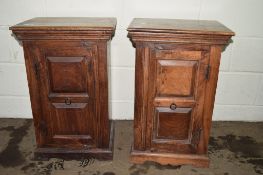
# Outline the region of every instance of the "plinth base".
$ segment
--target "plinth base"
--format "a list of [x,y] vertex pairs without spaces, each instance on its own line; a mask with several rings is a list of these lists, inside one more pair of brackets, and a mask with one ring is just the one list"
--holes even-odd
[[201,155],[183,154],[163,153],[155,153],[148,151],[137,151],[132,149],[131,152],[130,160],[132,163],[141,164],[142,164],[147,161],[151,161],[156,162],[162,165],[168,165],[166,164],[173,165],[192,165],[198,167],[209,167],[209,157],[208,159],[207,155]]
[[113,158],[113,153],[114,133],[114,126],[113,122],[111,122],[110,139],[109,147],[108,149],[94,148],[85,150],[81,149],[82,150],[63,148],[36,148],[34,152],[34,159],[37,160],[47,160],[50,158],[61,158],[66,160],[75,159],[90,159],[92,158],[100,160],[112,160]]

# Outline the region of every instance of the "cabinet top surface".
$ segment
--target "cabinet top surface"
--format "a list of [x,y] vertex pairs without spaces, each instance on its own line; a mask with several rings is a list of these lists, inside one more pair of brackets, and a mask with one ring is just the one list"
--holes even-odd
[[232,31],[222,24],[216,21],[202,20],[194,20],[172,19],[161,19],[141,18],[135,18],[131,23],[128,28],[128,31],[133,32],[146,32],[163,33],[161,32],[170,33],[177,33],[204,34],[209,34],[228,35],[234,35],[234,32]]
[[11,27],[9,28],[12,30],[114,30],[116,26],[117,23],[116,18],[112,18],[92,17],[38,17],[23,22],[18,24]]

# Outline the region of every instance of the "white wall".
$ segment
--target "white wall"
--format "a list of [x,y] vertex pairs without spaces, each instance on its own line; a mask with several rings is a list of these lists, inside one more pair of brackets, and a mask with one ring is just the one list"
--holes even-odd
[[263,0],[257,0],[159,0],[48,0],[1,0],[0,3],[0,106],[0,117],[19,117],[24,118],[32,116],[31,111],[22,49],[15,40],[10,35],[9,26],[30,18],[41,16],[108,16],[117,17],[118,23],[116,34],[112,42],[112,59],[111,63],[112,75],[111,82],[112,80],[112,110],[114,119],[133,119],[134,80],[134,63],[135,51],[127,37],[126,29],[133,17],[141,17],[175,18],[190,19],[207,19],[218,20],[236,32],[236,36],[233,39],[233,44],[229,45],[223,54],[215,107],[213,120],[245,120],[254,121],[263,120],[263,7]]

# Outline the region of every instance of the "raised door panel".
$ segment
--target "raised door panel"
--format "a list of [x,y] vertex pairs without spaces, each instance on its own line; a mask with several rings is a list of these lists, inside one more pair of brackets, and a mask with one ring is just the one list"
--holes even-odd
[[163,49],[156,48],[152,49],[151,53],[149,71],[151,74],[149,80],[149,103],[147,121],[147,136],[146,147],[153,151],[160,152],[187,153],[202,153],[202,130],[203,126],[202,121],[202,117],[205,92],[207,78],[206,74],[208,66],[209,56],[208,51],[206,47],[202,48],[199,46],[195,49],[182,46],[169,46],[163,46],[161,47],[168,47]]
[[156,139],[170,139],[181,140],[185,140],[189,137],[189,133],[191,118],[192,109],[190,108],[179,108],[173,109],[165,107],[157,107],[156,110],[156,135],[155,133]]
[[61,147],[78,148],[96,147],[96,126],[95,124],[97,119],[95,113],[95,80],[94,67],[95,61],[94,50],[92,46],[88,47],[83,47],[80,42],[69,42],[71,43],[55,41],[51,43],[52,47],[44,41],[38,41],[36,44],[36,50],[38,69],[42,110],[45,129],[42,128],[42,132],[46,135],[46,141],[44,146]]
[[48,67],[50,86],[50,90],[55,93],[73,93],[86,92],[87,86],[87,76],[85,76],[86,66],[84,57],[47,57],[47,61]]
[[195,81],[195,77],[198,64],[198,62],[196,61],[171,60],[158,60],[157,63],[157,95],[160,96],[193,96],[194,85]]
[[178,107],[178,108],[162,106],[157,106],[159,107],[155,107],[154,121],[153,132],[151,147],[152,151],[162,152],[185,153],[193,153],[196,152],[191,143],[190,139],[192,135],[193,109],[189,107]]

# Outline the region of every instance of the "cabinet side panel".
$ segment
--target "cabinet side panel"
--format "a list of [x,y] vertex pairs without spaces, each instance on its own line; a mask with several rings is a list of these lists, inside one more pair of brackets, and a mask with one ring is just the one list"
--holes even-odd
[[94,55],[97,55],[97,82],[99,83],[95,84],[99,86],[95,87],[98,89],[99,93],[99,98],[96,103],[97,113],[99,125],[98,123],[98,135],[99,141],[98,146],[101,148],[107,148],[109,147],[110,133],[109,113],[108,106],[108,84],[107,63],[107,43],[106,41],[104,42],[98,42],[97,51],[98,52]]
[[27,75],[28,85],[30,94],[30,98],[34,124],[37,147],[41,147],[45,142],[45,137],[41,131],[42,129],[42,120],[43,122],[42,115],[41,102],[40,98],[39,91],[38,77],[35,71],[37,71],[35,69],[37,64],[35,58],[34,45],[33,41],[23,41],[23,46],[25,62]]
[[210,73],[209,77],[210,77],[207,84],[206,91],[205,102],[204,106],[203,123],[203,141],[204,145],[203,148],[204,148],[203,152],[207,152],[208,148],[209,137],[210,133],[211,123],[214,105],[215,97],[216,90],[218,77],[220,61],[221,57],[221,53],[222,47],[218,45],[213,45],[215,46],[211,46],[210,55]]
[[145,148],[146,124],[147,106],[148,100],[148,77],[149,52],[149,48],[146,48],[142,45],[137,43],[136,46],[136,56],[135,77],[135,96],[134,127],[134,149],[137,150],[144,150]]

